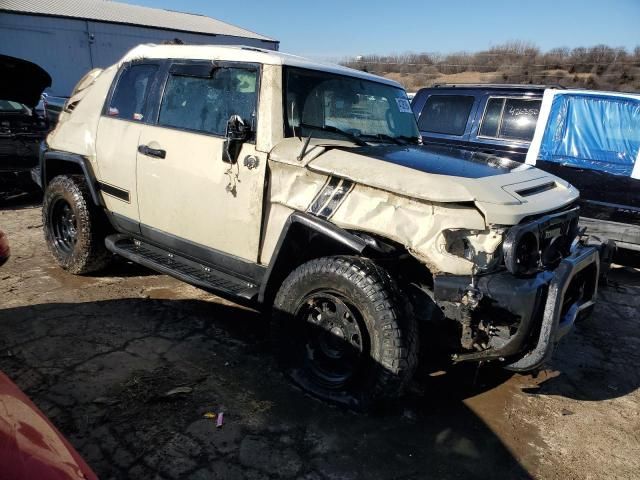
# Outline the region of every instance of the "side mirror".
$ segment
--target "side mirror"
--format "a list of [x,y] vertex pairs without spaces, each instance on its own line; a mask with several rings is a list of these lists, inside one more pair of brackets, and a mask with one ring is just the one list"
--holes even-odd
[[238,157],[243,143],[247,141],[251,133],[251,129],[249,125],[245,124],[244,120],[238,115],[232,115],[227,122],[226,133],[226,138],[223,147],[223,154],[222,158],[223,162],[233,164],[237,163]]

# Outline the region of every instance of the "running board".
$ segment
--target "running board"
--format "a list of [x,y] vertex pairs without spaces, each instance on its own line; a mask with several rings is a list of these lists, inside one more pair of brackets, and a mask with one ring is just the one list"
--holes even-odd
[[123,234],[109,235],[105,240],[105,244],[108,250],[136,263],[157,271],[174,277],[185,282],[214,293],[224,294],[251,301],[256,300],[260,288],[255,284],[178,255]]

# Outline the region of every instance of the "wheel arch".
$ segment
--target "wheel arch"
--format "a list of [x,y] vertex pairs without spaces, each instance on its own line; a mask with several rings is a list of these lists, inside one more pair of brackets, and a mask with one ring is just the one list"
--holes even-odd
[[94,173],[88,160],[84,157],[80,155],[61,151],[46,151],[42,157],[40,173],[41,177],[41,184],[44,191],[51,180],[58,175],[67,174],[83,175],[93,202],[97,207],[104,207],[104,203],[98,192],[98,184]]
[[261,284],[258,300],[261,305],[271,306],[279,288],[284,280],[295,268],[308,261],[325,256],[340,255],[348,255],[363,256],[374,258],[388,255],[397,250],[398,246],[389,244],[382,239],[377,239],[366,234],[361,234],[343,229],[328,221],[303,212],[294,212],[288,218],[281,233]]

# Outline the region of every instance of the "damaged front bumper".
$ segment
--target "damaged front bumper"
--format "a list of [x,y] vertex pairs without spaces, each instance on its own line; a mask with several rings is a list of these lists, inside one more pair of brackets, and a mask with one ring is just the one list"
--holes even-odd
[[[502,360],[507,368],[514,371],[528,371],[536,369],[549,359],[558,340],[570,330],[576,320],[588,314],[594,304],[597,292],[599,272],[599,252],[595,247],[580,247],[569,256],[562,260],[556,269],[539,273],[533,277],[519,278],[507,272],[502,272],[478,277],[474,291],[483,298],[471,313],[476,325],[486,322],[491,322],[497,317],[513,319],[513,325],[507,337],[493,337],[484,348],[474,352],[454,355],[454,362]],[[464,308],[464,297],[469,291],[469,277],[444,276],[435,278],[435,301],[442,305],[454,302]]]

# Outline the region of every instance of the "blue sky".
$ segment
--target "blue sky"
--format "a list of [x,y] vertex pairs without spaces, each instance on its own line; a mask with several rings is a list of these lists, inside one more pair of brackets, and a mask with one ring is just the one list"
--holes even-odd
[[434,52],[476,51],[513,40],[532,42],[543,50],[561,46],[572,47],[600,44],[631,49],[640,44],[640,0],[555,0],[515,1],[511,0],[433,1],[394,1],[370,0],[366,1],[336,0],[307,1],[301,0],[240,0],[230,1],[183,0],[179,2],[167,0],[123,0],[133,4],[204,14],[280,40],[282,51],[323,59],[338,59],[346,56],[375,53]]

